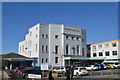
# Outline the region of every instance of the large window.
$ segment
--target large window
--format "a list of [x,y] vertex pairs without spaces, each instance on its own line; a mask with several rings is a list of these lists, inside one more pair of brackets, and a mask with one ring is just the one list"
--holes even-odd
[[42,63],[44,63],[44,58],[42,58]]
[[84,57],[84,48],[82,48],[82,54]]
[[46,46],[46,53],[48,53],[48,46]]
[[103,52],[99,52],[99,56],[103,56]]
[[93,51],[96,51],[96,46],[91,47],[93,48]]
[[98,48],[101,49],[102,47],[102,45],[98,45]]
[[55,57],[55,62],[57,65],[58,61],[58,57]]
[[106,51],[105,54],[106,56],[110,56],[110,55],[109,51]]
[[42,34],[42,38],[44,38],[44,34]]
[[77,45],[77,54],[79,54],[79,45]]
[[44,46],[42,44],[42,52],[44,52]]
[[69,39],[69,36],[66,36],[66,39]]
[[75,53],[75,47],[74,46],[72,47],[73,53],[74,55]]
[[58,54],[58,48],[60,47],[56,46],[55,47],[55,54]]
[[117,55],[117,51],[112,51],[113,55]]
[[68,43],[66,46],[66,54],[68,54],[69,48]]
[[46,62],[47,64],[48,60],[46,57]]
[[116,43],[112,43],[113,48],[114,47],[117,47],[117,44]]
[[93,57],[96,57],[97,56],[96,53],[93,53]]

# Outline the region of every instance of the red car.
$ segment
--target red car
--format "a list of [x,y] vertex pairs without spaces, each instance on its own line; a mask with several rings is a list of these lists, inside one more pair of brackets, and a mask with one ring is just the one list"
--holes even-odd
[[23,70],[28,69],[33,69],[33,67],[26,67],[21,70],[18,70],[17,73],[20,74]]

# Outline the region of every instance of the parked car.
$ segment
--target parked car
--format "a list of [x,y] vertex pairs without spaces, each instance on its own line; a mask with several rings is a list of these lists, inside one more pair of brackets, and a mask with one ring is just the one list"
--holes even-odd
[[96,64],[94,65],[98,67],[98,69],[104,69],[104,65],[102,64]]
[[82,67],[75,67],[74,70],[74,75],[78,75],[76,76],[83,75],[87,75],[88,74],[88,70],[87,72],[86,68]]
[[36,70],[37,70],[41,71],[41,67],[39,66],[36,66],[32,67]]
[[95,65],[89,65],[85,67],[87,70],[97,70],[99,68]]
[[115,66],[111,64],[107,64],[106,66],[108,67],[106,68],[113,69],[115,68]]
[[14,72],[18,72],[18,71],[23,69],[25,67],[16,67],[14,70]]
[[21,74],[23,77],[23,78],[27,78],[40,79],[42,74],[42,71],[41,70],[31,69],[26,69],[22,71]]
[[57,72],[62,73],[66,72],[66,68],[64,67],[59,67],[55,69],[53,69],[53,72]]
[[23,70],[28,69],[33,69],[33,67],[26,67],[22,69],[17,71],[18,74],[20,74]]

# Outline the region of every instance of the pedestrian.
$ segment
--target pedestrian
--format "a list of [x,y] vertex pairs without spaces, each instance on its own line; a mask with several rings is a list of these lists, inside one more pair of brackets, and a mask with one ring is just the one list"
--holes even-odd
[[71,75],[71,80],[73,78],[74,72],[74,67],[72,65],[70,69]]
[[54,79],[52,75],[52,71],[50,71],[49,74],[49,80],[54,80]]
[[70,71],[67,67],[66,71],[65,76],[66,74],[66,80],[70,80]]

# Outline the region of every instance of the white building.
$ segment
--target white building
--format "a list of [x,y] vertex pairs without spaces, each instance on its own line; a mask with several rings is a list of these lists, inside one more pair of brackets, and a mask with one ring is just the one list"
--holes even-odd
[[95,59],[100,58],[104,58],[105,60],[103,61],[119,61],[120,59],[120,48],[117,47],[120,47],[120,39],[117,40],[115,40],[103,42],[92,44],[91,45],[91,58],[97,58]]
[[64,58],[68,56],[73,56],[80,57],[78,56],[85,57],[86,57],[86,31],[82,29],[79,27],[70,26],[66,25],[50,24],[39,24],[38,22],[38,24],[34,26],[29,29],[29,33],[26,35],[25,40],[19,43],[19,54],[21,54],[28,57],[34,58],[38,58],[38,62],[37,60],[36,65],[40,65],[42,63],[51,63],[55,66],[63,66],[65,65]]

